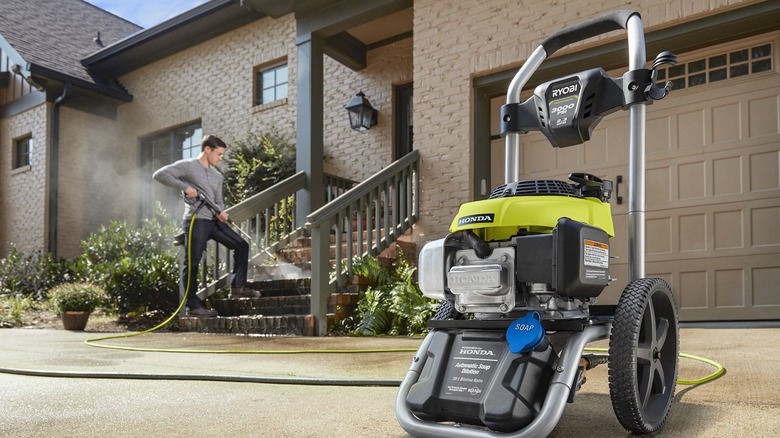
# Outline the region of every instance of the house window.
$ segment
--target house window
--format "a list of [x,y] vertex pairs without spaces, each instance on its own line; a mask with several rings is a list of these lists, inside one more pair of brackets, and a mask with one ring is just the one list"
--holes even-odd
[[261,105],[288,98],[288,66],[286,63],[256,71],[256,90],[255,105]]
[[717,53],[673,66],[659,69],[658,76],[659,82],[668,80],[673,83],[673,89],[684,89],[721,81],[773,70],[773,42],[752,45],[723,53]]
[[22,138],[21,138],[14,141],[13,158],[13,170],[31,165],[32,136],[27,136]]
[[141,211],[142,217],[150,217],[154,214],[157,203],[175,218],[179,218],[182,212],[181,194],[175,190],[154,181],[151,176],[157,169],[181,159],[198,157],[201,151],[200,145],[203,135],[200,123],[193,124],[173,129],[141,139],[141,150],[142,188]]

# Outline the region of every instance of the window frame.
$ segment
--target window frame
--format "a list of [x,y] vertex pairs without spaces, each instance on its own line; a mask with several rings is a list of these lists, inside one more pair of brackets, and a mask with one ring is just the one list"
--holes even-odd
[[[26,134],[13,140],[12,166],[12,170],[22,169],[31,167],[32,163],[33,139],[32,134]],[[26,151],[22,152],[20,148],[24,143],[25,145]],[[19,161],[23,159],[23,162]]]
[[[779,62],[777,52],[780,45],[780,40],[776,34],[764,34],[681,54],[677,67],[664,67],[659,70],[658,82],[662,84],[671,81],[675,84],[673,90],[678,93],[689,90],[694,90],[704,86],[717,86],[720,82],[743,80],[749,80],[757,76],[769,74],[777,74]],[[754,50],[768,45],[769,52],[759,57],[753,57]],[[745,52],[748,58],[741,60],[736,60],[731,57],[740,52]],[[755,65],[762,62],[769,64],[769,68],[754,70]],[[723,63],[716,65],[710,65],[715,60]],[[734,71],[735,67],[745,70]],[[691,72],[691,66],[696,67]]]
[[[254,106],[263,106],[272,104],[281,101],[286,101],[289,95],[289,65],[287,60],[283,60],[255,67],[253,77],[253,86],[254,90],[253,101]],[[264,75],[270,72],[274,72],[274,81],[273,85],[269,87],[265,87],[263,80]],[[283,68],[286,70],[286,80],[282,82],[277,80],[277,72]],[[272,100],[264,101],[265,90],[273,89],[274,96]],[[278,96],[278,89],[284,85],[285,92],[284,96]]]

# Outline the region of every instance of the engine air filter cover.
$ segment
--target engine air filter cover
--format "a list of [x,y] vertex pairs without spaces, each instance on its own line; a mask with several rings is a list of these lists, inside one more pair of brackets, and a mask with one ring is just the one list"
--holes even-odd
[[568,196],[577,197],[575,190],[571,184],[558,180],[522,180],[498,186],[490,195],[488,199],[505,198],[505,197],[518,196],[551,195]]

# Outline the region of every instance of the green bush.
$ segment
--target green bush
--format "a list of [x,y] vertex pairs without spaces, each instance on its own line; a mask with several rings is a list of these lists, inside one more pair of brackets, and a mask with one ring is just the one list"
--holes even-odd
[[398,258],[389,269],[382,266],[376,258],[368,256],[356,257],[353,261],[353,271],[355,275],[365,278],[371,285],[361,293],[355,314],[342,322],[341,329],[345,329],[355,336],[373,336],[382,334],[397,335],[419,335],[427,332],[427,321],[431,319],[439,305],[438,301],[424,297],[419,289],[414,275],[416,268],[410,265],[400,250]]
[[296,167],[296,155],[295,146],[280,135],[265,133],[256,134],[250,132],[242,139],[235,138],[224,161],[223,168],[225,201],[227,206],[232,206],[293,175]]
[[35,300],[41,300],[47,298],[47,292],[50,288],[73,279],[73,272],[69,262],[63,258],[56,257],[49,253],[38,251],[27,255],[12,245],[5,259],[0,260],[0,295],[19,296],[25,297]]
[[57,311],[61,314],[67,311],[92,312],[98,307],[103,305],[106,299],[106,292],[98,286],[90,283],[78,282],[80,283],[65,283],[57,286],[50,290],[52,301]]
[[82,242],[82,255],[75,260],[75,271],[78,279],[100,285],[108,292],[108,304],[115,310],[121,312],[156,310],[167,311],[175,310],[178,303],[178,293],[179,265],[177,252],[173,246],[175,227],[169,218],[162,217],[143,220],[138,227],[129,225],[122,221],[113,221],[107,226],[102,227]]

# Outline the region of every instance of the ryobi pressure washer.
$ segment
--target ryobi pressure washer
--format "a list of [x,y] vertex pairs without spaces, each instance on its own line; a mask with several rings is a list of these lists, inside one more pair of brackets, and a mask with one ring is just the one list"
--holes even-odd
[[[395,410],[400,425],[413,436],[483,437],[500,435],[513,437],[546,436],[555,428],[567,401],[572,401],[586,370],[598,364],[582,354],[588,342],[609,337],[609,385],[613,408],[620,423],[633,433],[651,433],[662,427],[671,405],[677,375],[679,346],[677,309],[671,289],[662,278],[644,278],[644,194],[645,106],[665,97],[672,85],[656,85],[658,66],[676,64],[676,56],[670,52],[660,53],[650,69],[646,68],[644,33],[639,14],[620,10],[559,31],[542,42],[512,80],[501,114],[501,130],[506,139],[506,183],[495,189],[489,199],[463,204],[452,222],[449,236],[424,245],[419,257],[419,282],[424,295],[442,300],[442,305],[417,353],[399,391]],[[585,173],[570,174],[570,181],[518,181],[519,133],[539,129],[555,148],[585,143],[602,117],[620,109],[629,111],[629,281],[616,306],[596,306],[595,301],[610,281],[610,239],[614,234],[609,202],[613,183]],[[526,102],[520,102],[520,91],[544,60],[566,45],[621,28],[628,33],[629,69],[621,78],[610,78],[602,68],[588,70],[540,84]]]

